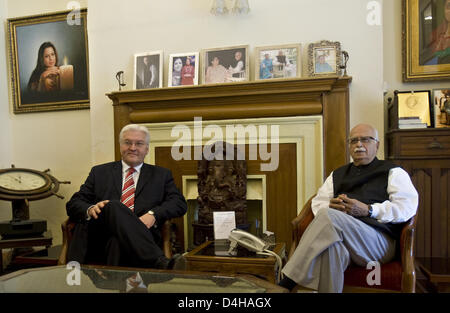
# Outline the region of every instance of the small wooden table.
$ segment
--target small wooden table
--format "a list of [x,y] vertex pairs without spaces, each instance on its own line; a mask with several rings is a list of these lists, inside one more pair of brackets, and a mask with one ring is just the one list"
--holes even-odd
[[416,258],[415,260],[418,265],[420,269],[426,277],[429,284],[427,287],[431,287],[433,291],[446,293],[450,292],[450,258],[427,257],[425,258]]
[[[238,253],[236,256],[230,256],[224,255],[219,256],[215,254],[215,245],[214,241],[207,241],[185,255],[187,271],[219,272],[226,274],[249,274],[262,277],[272,283],[276,283],[277,263],[276,258],[273,256],[258,255],[239,246]],[[277,243],[272,250],[283,259],[285,255],[285,243]]]
[[28,247],[41,246],[50,247],[52,244],[52,234],[50,230],[45,232],[42,236],[30,237],[21,238],[1,239],[0,242],[0,274],[4,273],[3,272],[3,258],[2,249],[15,248]]

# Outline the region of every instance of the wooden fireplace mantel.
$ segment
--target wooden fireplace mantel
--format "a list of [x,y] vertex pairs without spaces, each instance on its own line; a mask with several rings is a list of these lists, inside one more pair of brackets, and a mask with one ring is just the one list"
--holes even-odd
[[122,127],[130,123],[150,123],[188,121],[193,121],[195,117],[200,117],[204,120],[216,120],[267,117],[278,117],[316,115],[323,115],[324,157],[324,178],[328,175],[331,171],[349,161],[349,151],[345,143],[349,130],[349,88],[352,77],[337,77],[319,78],[301,78],[277,80],[269,80],[235,83],[208,85],[173,87],[127,91],[112,92],[106,95],[113,101],[114,111],[115,156],[118,161],[120,157],[119,146],[117,142],[119,133]]

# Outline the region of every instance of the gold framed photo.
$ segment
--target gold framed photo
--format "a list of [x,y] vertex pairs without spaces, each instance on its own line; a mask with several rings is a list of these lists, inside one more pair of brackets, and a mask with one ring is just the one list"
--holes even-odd
[[420,119],[420,122],[425,124],[429,127],[434,127],[433,109],[433,105],[431,101],[431,93],[428,89],[424,91],[401,91],[397,92],[398,102],[398,119],[416,118]]
[[308,49],[308,70],[309,76],[333,76],[340,75],[341,69],[341,47],[340,42],[333,42],[325,40],[315,43],[309,44]]
[[402,53],[403,81],[421,81],[450,79],[450,35],[450,0],[403,0],[403,24]]
[[287,44],[287,45],[256,47],[256,54],[255,79],[258,80],[284,78],[301,77],[302,66],[301,57],[301,44]]
[[202,59],[202,84],[210,84],[249,81],[249,45],[241,45],[239,46],[226,47],[220,48],[204,49],[201,51]]
[[24,113],[76,109],[89,109],[89,71],[87,29],[87,9],[76,9],[48,14],[8,19],[7,24],[9,35],[9,56],[11,84],[14,113]]

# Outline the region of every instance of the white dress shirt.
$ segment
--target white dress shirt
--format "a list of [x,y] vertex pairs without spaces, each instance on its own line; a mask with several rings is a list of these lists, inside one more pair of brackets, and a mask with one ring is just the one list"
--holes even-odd
[[[141,163],[141,164],[135,167],[134,166],[135,172],[132,174],[135,187],[136,188],[138,181],[141,169],[143,165],[143,163]],[[122,160],[122,190],[124,185],[126,176],[129,168],[131,167]]]
[[[135,167],[134,166],[135,172],[132,174],[135,188],[136,188],[138,181],[141,169],[143,165],[143,163],[141,163],[141,164]],[[122,160],[122,186],[121,190],[122,190],[124,185],[126,176],[129,168],[131,167]],[[86,211],[86,220],[90,220],[92,218],[91,217],[88,213],[89,209],[96,205],[90,205]],[[103,199],[106,200],[110,200],[108,199]]]

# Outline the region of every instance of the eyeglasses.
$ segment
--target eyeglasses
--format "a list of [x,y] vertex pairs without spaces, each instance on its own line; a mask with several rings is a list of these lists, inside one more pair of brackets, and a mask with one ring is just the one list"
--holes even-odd
[[122,141],[122,144],[128,147],[130,147],[134,144],[137,148],[141,148],[145,146],[146,145],[148,145],[143,141],[137,141],[135,142],[127,140],[123,140],[125,141]]
[[358,137],[350,138],[346,141],[350,144],[353,145],[358,143],[359,142],[363,143],[364,144],[369,143],[371,139],[372,140],[376,142],[378,142],[379,141],[375,138],[370,136],[366,136],[362,137]]

